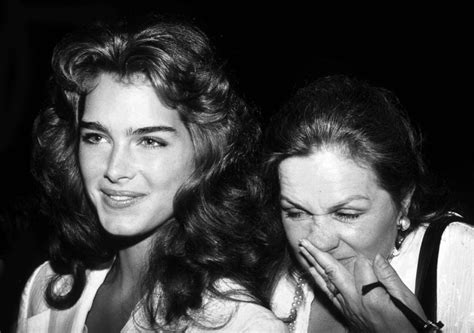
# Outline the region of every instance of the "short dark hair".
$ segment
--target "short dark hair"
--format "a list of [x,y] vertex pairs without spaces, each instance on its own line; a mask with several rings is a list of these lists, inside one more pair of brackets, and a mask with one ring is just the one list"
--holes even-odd
[[[254,109],[247,106],[231,87],[206,35],[190,23],[161,21],[136,29],[96,25],[68,36],[55,47],[52,59],[53,74],[50,106],[37,116],[34,129],[33,173],[44,189],[45,205],[53,223],[54,236],[50,248],[50,262],[57,275],[49,284],[46,295],[49,305],[58,308],[68,308],[78,300],[85,286],[85,270],[96,268],[112,259],[116,252],[101,227],[94,209],[87,199],[78,166],[78,123],[82,115],[84,100],[95,78],[102,73],[109,73],[123,80],[131,79],[135,74],[145,75],[165,105],[177,111],[191,136],[195,152],[195,169],[191,178],[183,184],[174,199],[174,221],[166,225],[155,242],[143,284],[150,324],[157,325],[155,313],[164,313],[165,320],[160,325],[174,324],[181,318],[191,319],[189,313],[201,307],[203,291],[208,290],[222,297],[213,285],[219,278],[229,278],[239,283],[255,302],[265,303],[254,283],[254,271],[257,260],[257,245],[253,237],[258,207],[258,178],[250,175],[255,169],[260,132]],[[54,293],[54,285],[64,274],[72,274],[73,282],[70,292],[64,295]],[[153,295],[158,284],[162,293],[158,304]]]

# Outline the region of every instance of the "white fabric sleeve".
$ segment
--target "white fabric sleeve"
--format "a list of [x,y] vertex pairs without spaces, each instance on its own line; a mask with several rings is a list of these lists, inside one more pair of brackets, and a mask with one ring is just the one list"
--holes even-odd
[[[46,262],[41,265],[35,269],[35,270],[29,278],[23,290],[21,298],[20,303],[17,322],[14,331],[20,333],[27,332],[27,319],[33,315],[34,308],[37,308],[37,303],[43,303],[43,296],[44,288],[43,283],[38,283],[38,278],[45,273],[50,270],[49,266],[49,262]],[[45,280],[41,278],[39,282]]]
[[443,332],[447,333],[454,332],[459,333],[470,332],[474,332],[474,227],[462,223],[454,222],[448,226],[444,232],[441,240],[438,260],[437,277],[437,295],[438,299],[437,312],[437,316],[445,325]]

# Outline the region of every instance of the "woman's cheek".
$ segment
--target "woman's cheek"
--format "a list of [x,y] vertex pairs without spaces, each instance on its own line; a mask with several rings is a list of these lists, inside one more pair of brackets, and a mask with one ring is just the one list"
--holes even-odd
[[296,223],[293,221],[288,221],[285,223],[284,221],[284,226],[287,237],[288,240],[291,246],[295,253],[296,254],[298,255],[299,251],[299,244],[300,240],[308,238],[309,234],[309,230],[308,229],[304,224],[305,223]]

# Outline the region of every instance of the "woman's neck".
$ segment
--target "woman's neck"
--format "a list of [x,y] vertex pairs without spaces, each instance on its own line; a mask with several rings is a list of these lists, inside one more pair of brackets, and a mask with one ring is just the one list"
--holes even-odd
[[117,256],[116,261],[114,265],[112,274],[109,274],[110,282],[119,286],[122,290],[131,292],[140,284],[147,267],[151,242],[149,238],[148,238],[134,244],[120,249]]
[[146,272],[146,267],[150,242],[142,241],[137,243],[127,242],[122,239],[116,259],[104,282],[100,287],[97,292],[87,317],[86,324],[90,332],[119,331],[126,325],[134,309],[142,296],[140,288],[144,272]]

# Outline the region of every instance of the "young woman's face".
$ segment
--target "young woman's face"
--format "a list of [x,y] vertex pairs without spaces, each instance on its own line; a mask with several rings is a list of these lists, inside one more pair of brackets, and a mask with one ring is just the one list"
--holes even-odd
[[378,252],[386,258],[393,249],[397,232],[397,222],[401,216],[389,193],[378,185],[376,176],[371,169],[363,167],[335,150],[321,150],[304,157],[291,157],[282,161],[279,167],[279,174],[281,189],[281,215],[287,237],[296,257],[301,262],[305,261],[298,250],[299,240],[306,238],[318,248],[331,254],[349,269],[353,269],[354,259],[359,253],[373,259]]
[[193,171],[194,152],[191,137],[176,111],[168,108],[161,103],[154,89],[147,80],[138,77],[127,83],[120,82],[111,74],[101,74],[98,79],[96,87],[86,96],[84,112],[80,125],[79,161],[80,168],[87,193],[96,210],[101,223],[109,233],[121,236],[136,236],[147,235],[173,216],[173,199],[178,189]]

